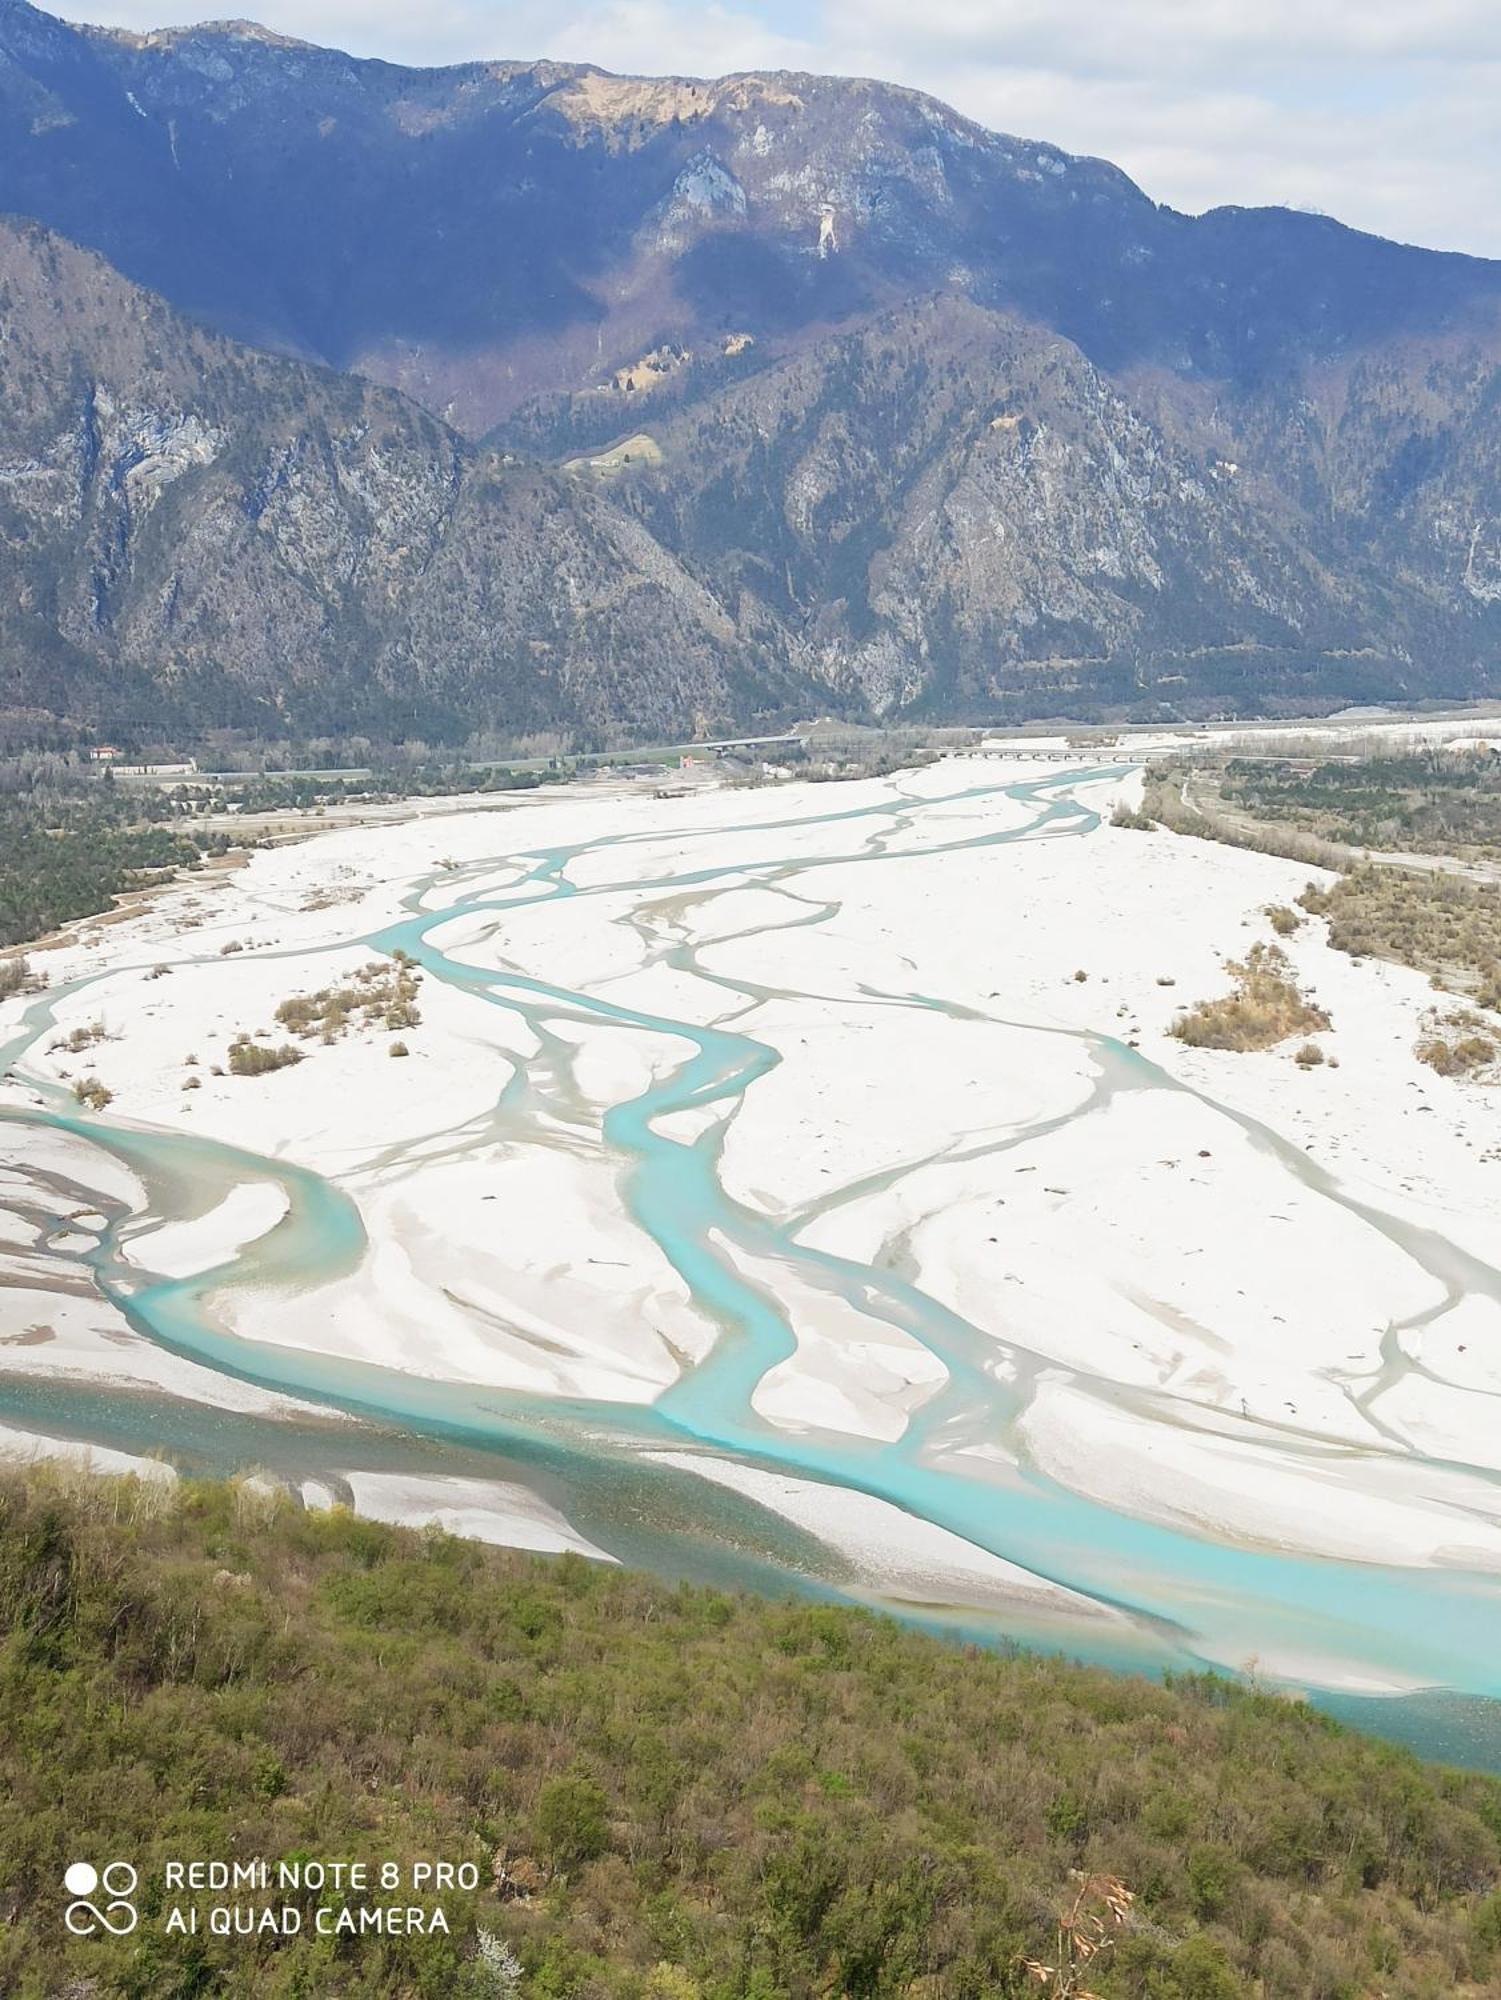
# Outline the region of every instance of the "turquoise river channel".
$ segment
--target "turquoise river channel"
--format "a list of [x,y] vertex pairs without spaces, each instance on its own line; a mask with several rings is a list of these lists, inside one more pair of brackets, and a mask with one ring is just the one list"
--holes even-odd
[[[101,1292],[151,1341],[222,1373],[366,1419],[361,1425],[240,1415],[174,1399],[16,1373],[0,1375],[0,1416],[19,1427],[133,1451],[158,1450],[188,1471],[224,1473],[255,1463],[297,1480],[353,1466],[521,1480],[560,1508],[587,1537],[624,1561],[699,1580],[870,1601],[860,1579],[807,1536],[753,1504],[652,1456],[698,1450],[873,1496],[1128,1616],[1110,1620],[888,1606],[965,1639],[1056,1648],[1119,1669],[1153,1672],[1206,1665],[1194,1635],[1212,1628],[1217,1663],[1273,1656],[1338,1659],[1432,1692],[1372,1699],[1309,1689],[1333,1713],[1437,1755],[1501,1768],[1501,1578],[1478,1572],[1313,1558],[1159,1526],[1084,1499],[1024,1463],[1004,1482],[957,1476],[944,1462],[957,1446],[1000,1430],[1018,1408],[1037,1360],[1008,1342],[1017,1367],[999,1381],[993,1339],[927,1295],[898,1268],[843,1259],[798,1240],[808,1216],[783,1225],[730,1198],[719,1179],[719,1122],[687,1140],[659,1129],[674,1112],[729,1109],[778,1062],[777,1052],[734,1021],[779,990],[708,974],[683,941],[662,950],[665,963],[729,989],[720,1026],[675,1019],[449,956],[432,937],[459,917],[595,893],[570,879],[571,864],[609,849],[628,866],[639,832],[517,854],[499,845],[516,818],[498,814],[498,858],[464,871],[477,885],[424,909],[432,877],[413,884],[403,920],[353,943],[410,956],[425,974],[526,1020],[539,1054],[517,1068],[494,1107],[494,1132],[525,1134],[531,1093],[546,1087],[559,1024],[594,1023],[682,1043],[684,1059],[604,1116],[603,1141],[620,1163],[623,1200],[722,1332],[711,1353],[648,1407],[544,1398],[458,1385],[242,1338],[227,1330],[212,1301],[235,1286],[273,1287],[294,1314],[300,1295],[357,1265],[367,1246],[358,1207],[332,1179],[192,1134],[143,1128],[84,1112],[26,1070],[25,1051],[47,1029],[58,991],[36,1001],[0,1059],[46,1101],[0,1112],[0,1124],[53,1126],[98,1145],[133,1170],[160,1217],[197,1214],[243,1179],[275,1180],[290,1202],[284,1221],[228,1264],[186,1279],[149,1282],[121,1255],[121,1232],[141,1216],[111,1213],[86,1261]],[[941,1359],[948,1377],[894,1443],[773,1427],[751,1407],[756,1382],[795,1346],[775,1299],[740,1275],[728,1250],[792,1267],[803,1281],[911,1334]],[[789,818],[784,827],[842,826],[861,835],[854,852],[764,854],[778,821],[746,826],[750,858],[604,885],[665,898],[745,884],[787,895],[791,923],[826,923],[839,907],[824,894],[830,872],[906,856],[925,812],[995,793],[1026,809],[1026,823],[930,841],[921,853],[1088,837],[1098,825],[1088,786],[1120,772],[1052,768],[1043,777]],[[1322,1167],[1276,1132],[1217,1105],[1301,1182],[1378,1229],[1431,1274],[1448,1300],[1467,1290],[1501,1298],[1501,1273],[1440,1237],[1354,1201]],[[1086,1033],[1093,1092],[1066,1117],[1085,1119],[1120,1092],[1188,1088],[1124,1041]],[[951,1011],[938,994],[869,994],[867,1004]],[[502,861],[520,865],[502,893],[492,886]],[[801,897],[797,878],[817,872],[824,889]]]

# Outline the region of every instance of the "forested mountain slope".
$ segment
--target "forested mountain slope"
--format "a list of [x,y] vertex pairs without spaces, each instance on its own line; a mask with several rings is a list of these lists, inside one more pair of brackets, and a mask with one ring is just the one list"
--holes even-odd
[[606,495],[557,471],[469,445],[412,402],[363,380],[246,349],[187,320],[99,260],[34,225],[0,222],[0,308],[6,336],[0,394],[0,706],[64,714],[108,732],[233,725],[261,732],[460,734],[489,714],[516,728],[628,718],[648,732],[807,698],[779,643],[768,643],[753,611],[741,622]]
[[[136,358],[30,303],[13,332],[51,393],[45,413],[0,371],[0,551],[31,579],[9,696],[123,727],[136,717],[307,729],[340,714],[382,731],[568,723],[649,733],[830,708],[856,715],[1201,715],[1496,692],[1501,676],[1501,265],[1365,237],[1321,216],[1233,208],[1189,218],[1157,204],[1110,165],[987,131],[922,95],[877,82],[776,73],[706,80],[617,78],[583,66],[506,61],[421,71],[347,57],[233,22],[143,35],[69,26],[18,0],[0,0],[0,205],[98,253],[65,281],[106,333],[122,280],[160,296],[145,401],[171,376],[178,415],[234,437],[244,499],[225,513],[226,455],[152,502],[156,526],[76,490],[27,512],[39,422],[49,449],[77,420],[63,387],[96,378],[117,402]],[[277,479],[306,503],[268,527],[254,508],[304,399],[308,432]],[[178,578],[162,553],[202,483],[218,495]]]

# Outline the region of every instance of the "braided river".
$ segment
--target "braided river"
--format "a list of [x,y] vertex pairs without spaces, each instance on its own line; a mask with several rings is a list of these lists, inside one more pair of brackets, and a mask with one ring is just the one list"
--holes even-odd
[[[1123,772],[1054,767],[993,783],[966,766],[941,786],[890,785],[842,806],[837,788],[802,788],[785,813],[712,826],[712,855],[699,862],[691,802],[669,826],[680,851],[664,865],[661,829],[634,826],[574,843],[526,847],[527,812],[491,816],[495,851],[412,874],[390,919],[337,945],[410,958],[424,981],[525,1026],[501,1088],[478,1063],[469,1111],[423,1144],[424,1163],[569,1147],[580,1125],[579,1040],[602,1030],[672,1056],[599,1111],[590,1144],[611,1161],[626,1222],[650,1240],[715,1338],[649,1400],[551,1393],[417,1372],[297,1342],[296,1319],[371,1254],[363,1203],[338,1174],[145,1118],[84,1111],[37,1056],[107,972],[79,971],[27,1003],[0,1050],[14,1080],[0,1123],[18,1153],[38,1134],[62,1135],[123,1167],[147,1204],[56,1178],[37,1253],[69,1287],[87,1279],[134,1335],[223,1379],[297,1398],[299,1413],[275,1415],[28,1370],[21,1350],[0,1378],[0,1419],[24,1431],[168,1457],[190,1472],[256,1466],[342,1494],[350,1471],[512,1481],[538,1494],[599,1551],[678,1576],[870,1601],[983,1643],[1017,1641],[1141,1671],[1298,1662],[1269,1672],[1355,1719],[1448,1755],[1501,1764],[1501,1574],[1483,1564],[1339,1558],[1113,1506],[1051,1475],[1021,1443],[1018,1426],[1058,1357],[1028,1348],[1024,1299],[1002,1338],[927,1289],[907,1231],[892,1229],[867,1259],[827,1247],[827,1224],[842,1208],[879,1198],[924,1163],[909,1156],[841,1181],[816,1199],[772,1210],[725,1186],[725,1134],[783,1058],[757,1019],[814,1000],[937,1026],[991,1019],[975,997],[856,982],[820,995],[783,970],[777,938],[839,926],[844,880],[984,852],[998,869],[1038,843],[1069,844],[1082,866],[1107,836],[1096,800]],[[1419,1325],[1465,1300],[1501,1303],[1501,1270],[1440,1228],[1385,1209],[1288,1134],[1170,1069],[1123,1034],[1013,1013],[1003,993],[994,1013],[1022,1047],[1065,1040],[1088,1080],[1083,1097],[1043,1116],[954,1137],[934,1156],[1012,1172],[1006,1158],[1060,1131],[1083,1140],[1137,1092],[1219,1116],[1303,1200],[1366,1232],[1428,1287],[1428,1304],[1393,1316],[1375,1372],[1349,1394],[1368,1411],[1408,1368]],[[757,1387],[797,1356],[798,1332],[782,1288],[851,1325],[877,1329],[920,1354],[926,1387],[880,1437],[766,1413]],[[562,904],[560,922],[622,926],[642,966],[706,1002],[679,1014],[550,975],[547,963],[484,962],[486,929]],[[996,1588],[950,1605],[910,1581],[884,1584],[819,1528],[819,1493],[829,1505],[874,1503],[998,1559]],[[279,1190],[281,1220],[204,1270],[163,1277],[131,1253],[145,1223],[198,1218],[246,1181]],[[1129,1381],[1097,1375],[1084,1385],[1123,1420],[1174,1421]],[[704,912],[750,889],[755,921],[702,938]],[[271,1341],[246,1331],[234,1303],[252,1298],[293,1330]],[[364,1170],[399,1177],[408,1163],[399,1140]],[[801,1509],[778,1511],[769,1479],[799,1482]],[[135,956],[181,963],[158,937]],[[1495,1486],[1501,1473],[1473,1462],[1465,1476]],[[289,950],[303,979],[318,950]]]

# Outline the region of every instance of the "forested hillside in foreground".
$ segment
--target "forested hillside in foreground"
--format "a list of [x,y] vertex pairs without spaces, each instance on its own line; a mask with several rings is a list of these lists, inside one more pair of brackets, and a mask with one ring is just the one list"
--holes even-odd
[[[1287,1701],[1198,1677],[1166,1687],[1043,1659],[954,1648],[864,1612],[670,1586],[572,1558],[538,1559],[282,1505],[254,1487],[70,1480],[34,1471],[0,1480],[0,1991],[14,1996],[533,1995],[550,2000],[798,2000],[841,1995],[956,2000],[1044,1991],[1198,2000],[1253,1996],[1448,1996],[1501,1991],[1501,1782],[1432,1768]],[[451,1936],[317,1938],[314,1896],[271,1894],[306,1919],[294,1937],[164,1936],[163,1863],[297,1857],[475,1863],[479,1888],[441,1896]],[[131,1937],[67,1939],[62,1872],[81,1857],[127,1859],[140,1870],[140,1925]],[[1057,1915],[1078,1906],[1078,1950],[1102,1946],[1077,1984],[1061,1966]]]

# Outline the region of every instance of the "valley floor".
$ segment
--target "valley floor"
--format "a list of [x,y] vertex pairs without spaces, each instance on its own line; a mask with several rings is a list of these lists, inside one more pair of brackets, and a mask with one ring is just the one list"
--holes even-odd
[[[111,1389],[321,1428],[303,1497],[540,1547],[607,1554],[610,1537],[521,1485],[357,1468],[341,1453],[361,1407],[454,1419],[483,1408],[559,1436],[594,1437],[809,1537],[848,1593],[993,1618],[1082,1650],[1148,1660],[1183,1652],[1300,1683],[1390,1693],[1439,1683],[1490,1693],[1501,1630],[1501,1136],[1493,1090],[1419,1066],[1412,1051],[1433,996],[1419,974],[1331,952],[1318,919],[1282,941],[1301,984],[1332,1017],[1317,1068],[1296,1064],[1300,1039],[1260,1054],[1191,1050],[1168,1033],[1181,1007],[1227,990],[1227,971],[1308,881],[1306,866],[1107,822],[1138,774],[983,759],[860,783],[629,799],[531,798],[511,809],[333,832],[165,894],[145,911],[33,958],[49,989],[0,1010],[8,1060],[0,1383]],[[418,973],[415,1026],[360,1020],[303,1041],[275,1018],[285,1000],[343,988],[400,949]],[[302,1060],[259,1076],[232,1073],[236,1037]],[[61,1421],[0,1436],[0,1450],[68,1450]],[[95,1080],[111,1097],[93,1112],[71,1090]]]

